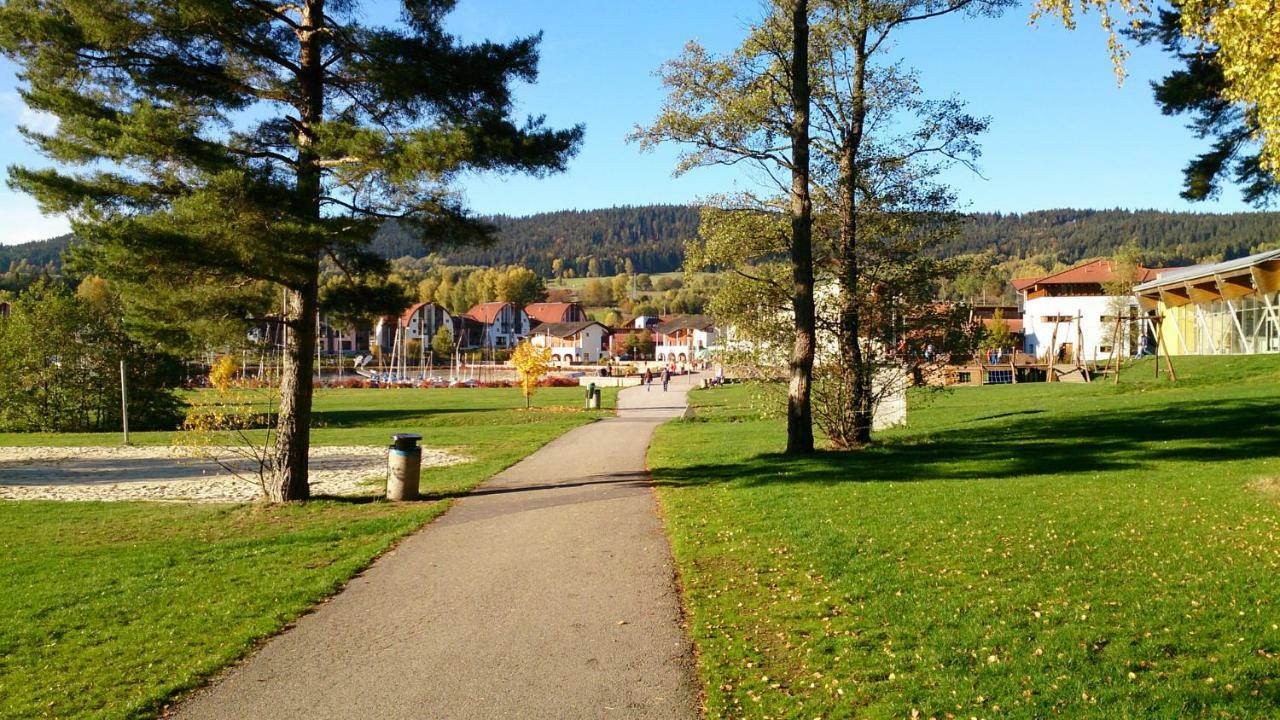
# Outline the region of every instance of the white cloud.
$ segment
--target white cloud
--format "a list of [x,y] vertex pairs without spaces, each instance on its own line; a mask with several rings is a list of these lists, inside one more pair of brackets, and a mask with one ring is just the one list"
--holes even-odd
[[49,134],[57,130],[59,119],[54,115],[46,112],[35,110],[23,105],[18,121],[18,124],[32,131],[43,134]]
[[14,244],[50,238],[70,232],[70,224],[65,218],[44,216],[39,210],[34,200],[24,195],[13,193],[0,193],[0,244]]

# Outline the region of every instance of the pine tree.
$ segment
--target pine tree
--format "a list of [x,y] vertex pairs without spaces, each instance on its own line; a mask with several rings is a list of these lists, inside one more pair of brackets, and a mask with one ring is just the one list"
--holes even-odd
[[0,6],[0,51],[20,67],[26,106],[58,116],[59,124],[50,134],[25,129],[26,138],[63,169],[11,168],[10,184],[35,196],[44,212],[69,214],[75,233],[86,243],[83,261],[131,296],[174,300],[151,305],[158,313],[180,321],[184,304],[205,313],[240,317],[263,310],[263,298],[283,298],[279,319],[288,328],[270,494],[273,500],[306,499],[316,312],[322,258],[341,266],[353,282],[383,267],[366,247],[379,222],[393,217],[436,243],[482,242],[492,228],[469,217],[448,182],[463,171],[560,171],[579,143],[583,129],[550,130],[537,117],[518,123],[512,119],[511,82],[536,80],[538,35],[499,44],[464,44],[444,31],[443,20],[457,0],[405,0],[395,26],[366,25],[362,5],[354,0],[300,0],[286,5],[249,0],[96,0],[92,2],[9,1]]

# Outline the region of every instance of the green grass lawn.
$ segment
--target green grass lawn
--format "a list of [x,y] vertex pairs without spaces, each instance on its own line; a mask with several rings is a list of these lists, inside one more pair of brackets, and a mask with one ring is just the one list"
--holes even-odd
[[[469,463],[423,472],[423,487],[432,500],[394,505],[375,500],[326,500],[287,506],[127,503],[0,502],[0,675],[0,718],[57,717],[129,718],[155,716],[165,703],[235,660],[339,587],[397,540],[445,510],[450,497],[468,489],[566,431],[601,415],[579,411],[583,391],[573,388],[543,388],[535,395],[536,410],[525,411],[518,389],[332,390],[318,395],[315,440],[322,444],[387,444],[393,431],[420,431],[427,446],[449,448],[473,458]],[[71,445],[119,443],[116,435],[3,435],[0,444]],[[138,442],[168,444],[173,433],[140,433]],[[612,405],[617,391],[604,389],[606,405]]]
[[1180,383],[1153,382],[1149,360],[1124,374],[1121,385],[1020,385],[913,394],[910,427],[885,433],[877,446],[855,453],[824,452],[805,459],[785,458],[783,420],[760,418],[748,386],[697,392],[698,418],[661,427],[650,454],[689,610],[709,717],[1028,718],[1055,717],[1278,717],[1280,702],[1280,358],[1179,358]]

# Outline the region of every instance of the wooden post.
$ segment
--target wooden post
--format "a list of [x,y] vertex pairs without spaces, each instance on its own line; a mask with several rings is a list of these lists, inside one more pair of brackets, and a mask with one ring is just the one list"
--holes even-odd
[[1160,374],[1160,353],[1164,346],[1162,330],[1163,315],[1158,309],[1153,325],[1155,332],[1155,339],[1157,346],[1154,358],[1154,376],[1158,381]]
[[[1176,372],[1175,372],[1171,357],[1171,353],[1166,348],[1165,355],[1165,359],[1170,382],[1177,382]],[[1157,365],[1159,359],[1157,356]]]
[[1082,311],[1078,310],[1076,321],[1077,336],[1075,354],[1075,363],[1081,370],[1087,381],[1088,375],[1085,365],[1083,338],[1083,328],[1082,324],[1083,316]]
[[122,418],[123,440],[124,445],[130,445],[129,435],[128,402],[126,361],[121,358],[120,365],[121,397],[122,411]]
[[[1112,384],[1118,385],[1122,366],[1122,357],[1118,354],[1117,350],[1120,345],[1121,338],[1128,339],[1128,328],[1126,324],[1122,337],[1121,331],[1121,320],[1118,314],[1116,324],[1116,336],[1112,346],[1112,354],[1116,359],[1114,383]],[[1125,352],[1127,353],[1127,346]]]
[[1115,362],[1115,375],[1114,382],[1118,386],[1121,362],[1118,351],[1121,333],[1120,329],[1121,325],[1121,316],[1117,313],[1113,335],[1113,340],[1111,353],[1106,368],[1110,370],[1113,359]]
[[1051,336],[1048,350],[1046,354],[1047,371],[1046,382],[1055,382],[1056,344],[1056,339],[1059,322],[1055,321],[1053,330]]

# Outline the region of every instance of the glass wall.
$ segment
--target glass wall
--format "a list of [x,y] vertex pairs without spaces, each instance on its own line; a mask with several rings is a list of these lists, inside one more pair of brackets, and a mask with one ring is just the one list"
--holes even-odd
[[[1220,300],[1199,304],[1191,304],[1165,309],[1161,336],[1171,354],[1255,354],[1280,352],[1280,293],[1272,293],[1268,297],[1256,294],[1229,301]],[[1271,310],[1266,309],[1269,299]]]

